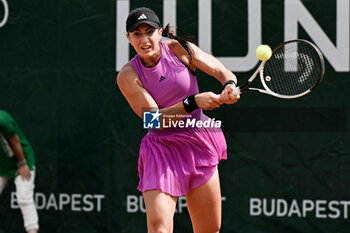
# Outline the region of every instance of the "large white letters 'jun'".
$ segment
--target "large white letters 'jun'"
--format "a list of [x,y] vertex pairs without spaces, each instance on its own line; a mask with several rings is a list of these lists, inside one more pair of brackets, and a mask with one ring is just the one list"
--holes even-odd
[[[285,0],[284,9],[285,13],[284,22],[284,40],[298,39],[298,26],[301,25],[313,41],[321,50],[333,68],[338,72],[350,72],[350,19],[349,15],[350,9],[350,4],[348,0],[337,0],[336,15],[336,46],[332,42],[300,0]],[[217,57],[226,67],[232,71],[243,72],[249,71],[255,67],[258,61],[255,55],[255,50],[261,43],[262,28],[261,23],[261,0],[248,0],[248,36],[247,34],[248,46],[246,55],[242,57],[233,56]],[[116,69],[118,72],[129,59],[129,45],[125,35],[125,22],[130,9],[130,0],[117,0],[116,29]],[[198,0],[198,6],[199,12],[198,37],[199,47],[210,54],[214,54],[212,50],[212,0]],[[166,23],[170,22],[176,26],[176,4],[177,0],[163,0],[163,22]]]
[[350,72],[349,48],[350,46],[349,33],[349,8],[350,4],[348,0],[337,0],[336,25],[336,47],[324,32],[316,21],[305,7],[300,0],[285,0],[285,27],[284,31],[285,35],[285,40],[295,39],[298,38],[298,24],[300,24],[312,39],[316,45],[320,48],[323,53],[335,70],[339,72]]

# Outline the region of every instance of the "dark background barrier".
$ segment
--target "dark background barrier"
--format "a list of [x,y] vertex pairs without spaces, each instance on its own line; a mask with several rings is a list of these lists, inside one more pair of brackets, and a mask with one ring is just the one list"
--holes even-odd
[[[138,183],[137,162],[140,141],[145,132],[142,128],[142,122],[133,112],[116,86],[115,78],[120,65],[115,57],[128,55],[118,51],[117,38],[121,32],[116,28],[121,19],[117,13],[118,8],[130,3],[130,9],[140,6],[147,6],[155,10],[163,20],[163,1],[94,1],[88,0],[68,1],[26,1],[10,0],[8,4],[10,15],[0,30],[0,107],[13,115],[34,147],[37,161],[36,198],[40,220],[41,232],[57,232],[86,233],[117,232],[126,233],[147,232],[142,195],[135,189]],[[237,104],[206,113],[222,121],[228,145],[228,159],[219,165],[221,178],[223,201],[223,219],[222,232],[260,233],[281,232],[287,233],[302,232],[349,232],[350,178],[350,147],[348,106],[350,101],[349,50],[349,30],[341,25],[349,25],[349,2],[345,0],[302,0],[265,0],[247,1],[209,0],[201,1],[166,0],[165,3],[176,3],[176,29],[179,35],[193,35],[198,44],[203,45],[208,39],[200,30],[200,12],[209,9],[212,14],[211,25],[211,52],[218,57],[243,57],[247,54],[250,40],[261,36],[261,42],[273,46],[293,36],[292,23],[298,23],[296,37],[313,41],[326,55],[326,74],[323,82],[313,93],[300,99],[284,100],[257,94],[245,94]],[[20,212],[15,201],[14,186],[11,181],[0,198],[0,232],[20,233],[24,231]],[[192,232],[184,198],[180,198],[175,217],[175,233]],[[197,74],[201,91],[220,91],[221,85],[214,79],[198,70]],[[233,69],[242,84],[257,66],[257,58],[242,62],[238,69]],[[249,34],[248,10],[257,9],[261,14],[261,33]],[[312,22],[316,22],[325,34],[314,34]],[[5,0],[0,3],[0,21],[5,15]],[[327,43],[332,45],[340,54],[327,52]],[[209,8],[201,7],[204,2],[209,4]],[[300,16],[309,16],[313,18],[306,20]],[[130,59],[135,52],[130,48]],[[204,31],[210,28],[207,24]]]

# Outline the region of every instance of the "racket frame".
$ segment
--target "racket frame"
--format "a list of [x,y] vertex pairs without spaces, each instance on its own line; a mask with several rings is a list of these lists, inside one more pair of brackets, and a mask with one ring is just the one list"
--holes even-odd
[[[298,98],[303,96],[309,93],[319,85],[323,78],[325,71],[325,64],[323,55],[319,48],[312,43],[306,40],[298,39],[296,40],[292,40],[284,42],[278,45],[273,49],[272,54],[278,49],[286,44],[297,42],[298,43],[302,43],[307,44],[307,45],[312,47],[318,54],[320,59],[321,65],[321,69],[320,76],[318,80],[311,88],[304,92],[297,95],[282,95],[274,92],[269,89],[265,82],[264,77],[264,72],[263,74],[264,67],[267,61],[262,61],[257,69],[251,76],[243,85],[239,86],[234,89],[233,94],[240,94],[246,92],[258,92],[271,95],[279,98],[288,99]],[[265,89],[266,90],[252,87],[248,88],[248,85],[256,78],[259,73],[261,83]]]

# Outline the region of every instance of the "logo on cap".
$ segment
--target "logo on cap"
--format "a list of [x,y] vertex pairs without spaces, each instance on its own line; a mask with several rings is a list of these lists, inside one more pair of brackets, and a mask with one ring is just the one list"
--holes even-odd
[[143,14],[137,18],[139,19],[137,20],[147,19],[146,15],[144,14]]

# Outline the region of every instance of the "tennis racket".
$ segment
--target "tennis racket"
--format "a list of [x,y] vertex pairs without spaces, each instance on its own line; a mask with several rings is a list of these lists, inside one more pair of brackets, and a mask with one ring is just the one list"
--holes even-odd
[[[272,55],[270,59],[266,61],[262,61],[260,65],[253,75],[242,85],[235,88],[233,94],[241,94],[247,92],[258,92],[271,95],[280,98],[289,99],[301,97],[311,92],[319,85],[323,78],[325,71],[325,65],[324,58],[319,48],[310,42],[305,40],[292,40],[280,44],[272,50]],[[249,87],[250,83],[258,76],[259,73],[263,89]]]

